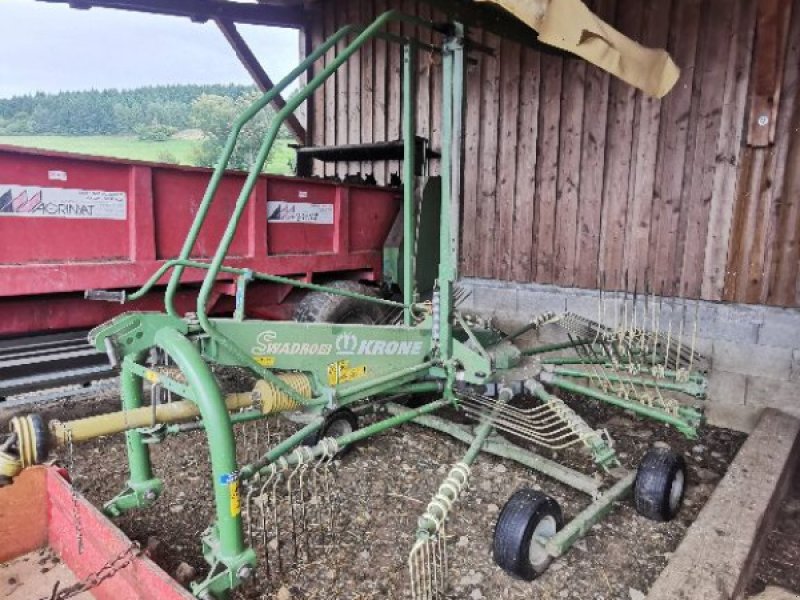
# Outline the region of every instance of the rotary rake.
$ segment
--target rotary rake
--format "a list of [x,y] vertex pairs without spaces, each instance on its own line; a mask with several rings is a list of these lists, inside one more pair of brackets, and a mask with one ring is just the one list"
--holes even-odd
[[[439,24],[389,11],[367,26],[348,26],[335,33],[237,120],[179,257],[164,263],[143,288],[135,293],[94,294],[136,300],[167,276],[164,313],[126,313],[91,331],[90,340],[120,367],[122,411],[63,423],[30,415],[12,419],[10,435],[0,447],[0,475],[9,480],[24,467],[46,460],[48,450],[119,432],[126,434],[130,474],[126,488],[103,507],[112,516],[156,504],[164,484],[153,472],[148,446],[191,429],[204,429],[209,444],[216,517],[201,538],[209,574],[191,587],[197,598],[221,598],[245,583],[277,578],[299,563],[322,560],[346,544],[335,471],[349,446],[407,422],[445,433],[468,445],[468,450],[450,469],[419,518],[407,561],[411,597],[418,600],[447,595],[448,527],[460,498],[469,491],[472,465],[481,452],[509,459],[588,495],[586,507],[566,523],[557,502],[540,491],[524,488],[513,494],[501,512],[494,533],[494,560],[513,576],[534,579],[630,492],[640,513],[657,520],[673,518],[681,504],[685,467],[680,457],[660,447],[649,451],[637,472],[621,466],[608,431],[593,429],[578,413],[587,397],[674,427],[688,437],[696,437],[702,414],[695,405],[704,395],[703,359],[695,352],[696,324],[685,325],[691,309],[665,311],[665,301],[650,297],[600,295],[596,316],[544,313],[514,332],[504,333],[487,320],[458,309],[465,295],[456,285],[459,190],[465,54],[488,50],[464,37],[460,24]],[[403,204],[402,299],[393,299],[353,280],[323,285],[223,265],[235,232],[282,122],[364,44],[377,37],[403,46]],[[268,131],[213,257],[207,263],[189,259],[242,126],[328,51],[337,55],[286,104]],[[418,51],[441,53],[443,78],[441,177],[416,176],[415,84]],[[282,283],[306,292],[297,310],[298,321],[262,321],[246,319],[246,285],[254,279]],[[439,250],[438,273],[429,301],[420,299],[416,261],[419,218],[432,195],[440,199],[436,240]],[[248,435],[245,451],[265,439],[267,448],[238,462],[233,426],[268,419],[274,422],[278,415],[289,415],[302,426],[281,436]],[[205,309],[220,272],[236,276],[236,307],[232,318],[211,318]],[[178,315],[173,302],[184,270],[206,270],[194,314]],[[227,367],[245,367],[256,379],[251,389],[224,393],[214,374]],[[384,32],[393,20],[431,30],[443,40],[439,46]],[[586,455],[584,473],[545,455],[556,451]],[[527,348],[520,341],[531,335],[540,340]],[[149,407],[144,396],[145,383],[151,388]],[[369,415],[371,421],[359,428],[359,418]]]

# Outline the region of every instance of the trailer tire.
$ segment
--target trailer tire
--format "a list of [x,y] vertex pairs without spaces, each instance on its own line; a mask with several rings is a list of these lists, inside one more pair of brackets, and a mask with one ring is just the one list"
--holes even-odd
[[[326,437],[330,437],[337,438],[343,435],[356,431],[359,427],[358,422],[358,418],[352,410],[345,407],[341,407],[326,415],[322,424],[318,430],[307,437],[303,440],[302,444],[309,447],[314,446]],[[334,457],[340,459],[352,450],[353,446],[352,444],[341,449]]]
[[634,486],[634,504],[638,513],[647,518],[655,521],[664,522],[672,520],[680,509],[685,491],[686,473],[686,464],[684,458],[670,449],[662,447],[653,447],[646,453],[639,466]]
[[[295,311],[295,320],[301,322],[337,323],[342,324],[377,324],[383,320],[384,312],[381,305],[327,292],[311,291],[298,304]],[[355,281],[345,280],[340,280],[326,284],[330,287],[370,296],[378,296],[374,289]]]
[[563,517],[561,509],[556,501],[544,493],[528,488],[522,488],[513,493],[499,515],[494,532],[493,547],[493,556],[496,564],[512,576],[527,581],[531,581],[544,572],[552,560],[541,541],[553,537],[557,531],[563,527]]

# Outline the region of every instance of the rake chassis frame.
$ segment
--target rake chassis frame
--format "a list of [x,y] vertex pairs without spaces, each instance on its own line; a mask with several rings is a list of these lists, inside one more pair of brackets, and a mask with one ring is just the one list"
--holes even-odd
[[[121,366],[121,396],[124,415],[145,409],[144,381],[184,398],[207,432],[217,519],[202,536],[204,554],[211,568],[207,577],[192,588],[198,598],[220,598],[252,577],[257,555],[246,542],[241,509],[241,489],[283,468],[305,459],[295,448],[323,425],[323,416],[337,408],[375,406],[382,417],[373,424],[309,448],[306,459],[325,456],[332,442],[339,449],[409,421],[449,434],[470,447],[435,497],[445,501],[432,502],[419,524],[417,539],[421,544],[436,534],[467,478],[470,465],[482,451],[513,460],[589,495],[588,506],[545,543],[548,555],[559,557],[632,489],[636,473],[621,469],[608,440],[591,432],[580,437],[599,467],[614,473],[610,485],[507,441],[496,429],[502,409],[514,397],[525,390],[581,431],[578,417],[545,390],[541,382],[606,401],[674,426],[687,435],[695,435],[699,412],[670,412],[636,403],[569,381],[575,377],[591,378],[591,374],[556,365],[549,371],[514,371],[525,358],[568,346],[521,349],[512,344],[517,337],[540,324],[536,322],[506,337],[480,322],[470,322],[454,307],[454,286],[457,278],[458,232],[466,50],[487,50],[468,41],[460,24],[442,25],[389,10],[365,27],[345,26],[307,56],[288,76],[247,109],[234,125],[178,259],[166,262],[139,291],[119,299],[137,299],[168,276],[164,313],[126,313],[94,329],[89,339]],[[403,46],[403,239],[402,302],[223,265],[241,217],[282,123],[356,51],[377,36]],[[415,260],[418,184],[415,173],[416,60],[419,49],[442,54],[443,92],[438,278],[431,302],[420,302],[415,286]],[[351,41],[277,113],[266,135],[214,255],[208,263],[189,259],[242,127],[315,62],[350,37]],[[403,312],[401,325],[366,325],[261,321],[245,319],[246,286],[254,279],[282,283],[315,292],[345,296]],[[104,507],[112,515],[154,504],[164,485],[154,474],[147,445],[154,440],[131,421],[116,429],[126,431],[130,476],[126,489]],[[268,417],[287,410],[300,410],[312,416],[307,424],[252,463],[238,466],[232,424]],[[211,365],[247,367],[267,388],[239,412],[234,412],[212,374]],[[232,318],[211,318],[205,310],[215,281],[221,271],[237,276],[236,309]],[[180,316],[173,300],[185,269],[206,270],[194,314]],[[429,29],[444,37],[440,47],[385,32],[386,25],[394,20]],[[459,425],[433,414],[444,407],[464,408],[464,390],[480,392],[472,401],[477,427]],[[98,435],[95,421],[82,435],[73,423],[57,424],[64,445]],[[413,409],[391,402],[401,394],[436,393],[441,398]],[[146,361],[153,351],[169,358],[172,369],[159,369]],[[592,347],[594,340],[572,340],[573,346]],[[575,363],[592,364],[593,357],[581,356]],[[693,380],[673,384],[682,387],[703,383]]]

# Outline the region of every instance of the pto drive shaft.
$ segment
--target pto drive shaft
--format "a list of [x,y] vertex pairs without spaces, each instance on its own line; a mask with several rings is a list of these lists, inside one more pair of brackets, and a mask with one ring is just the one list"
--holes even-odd
[[[80,442],[143,427],[186,421],[200,416],[200,411],[196,404],[188,399],[169,403],[110,413],[64,422],[53,420],[45,427],[41,417],[35,414],[13,418],[10,422],[11,435],[10,444],[5,444],[0,455],[0,476],[7,480],[17,475],[22,469],[45,461],[49,448],[62,447],[75,442]],[[265,416],[298,409],[299,404],[268,381],[258,380],[251,392],[228,394],[225,398],[226,409],[230,412],[246,409],[255,409]],[[290,373],[277,376],[306,400],[312,397],[311,380],[301,373]]]

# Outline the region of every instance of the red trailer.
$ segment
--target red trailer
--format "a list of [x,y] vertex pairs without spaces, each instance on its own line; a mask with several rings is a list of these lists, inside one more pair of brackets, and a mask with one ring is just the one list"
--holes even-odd
[[[146,554],[82,496],[73,490],[60,469],[54,467],[34,466],[22,473],[9,485],[0,488],[0,540],[0,563],[4,563],[0,585],[0,597],[10,600],[27,600],[56,597],[70,597],[74,591],[77,598],[104,600],[194,600],[193,596],[149,559]],[[114,577],[102,578],[108,572],[115,572]]]
[[[136,302],[124,305],[84,300],[86,289],[137,289],[167,260],[177,256],[209,180],[211,170],[28,149],[0,145],[0,338],[87,329],[124,311],[157,309],[164,296],[160,288]],[[401,200],[397,190],[313,179],[266,175],[260,178],[234,241],[227,264],[309,281],[327,279],[381,280],[384,243],[398,214]],[[200,261],[211,258],[245,178],[244,173],[230,172],[224,177],[192,257]],[[290,318],[294,304],[290,286],[255,282],[248,287],[248,313],[256,318]],[[0,380],[22,377],[21,367],[31,353],[14,342],[0,341]],[[195,289],[206,271],[187,270],[176,302],[180,311],[194,311]],[[222,313],[233,310],[235,281],[222,275],[212,296],[213,312]],[[0,397],[10,393],[0,381]],[[47,349],[36,354],[46,363]],[[61,334],[46,348],[63,342]]]

